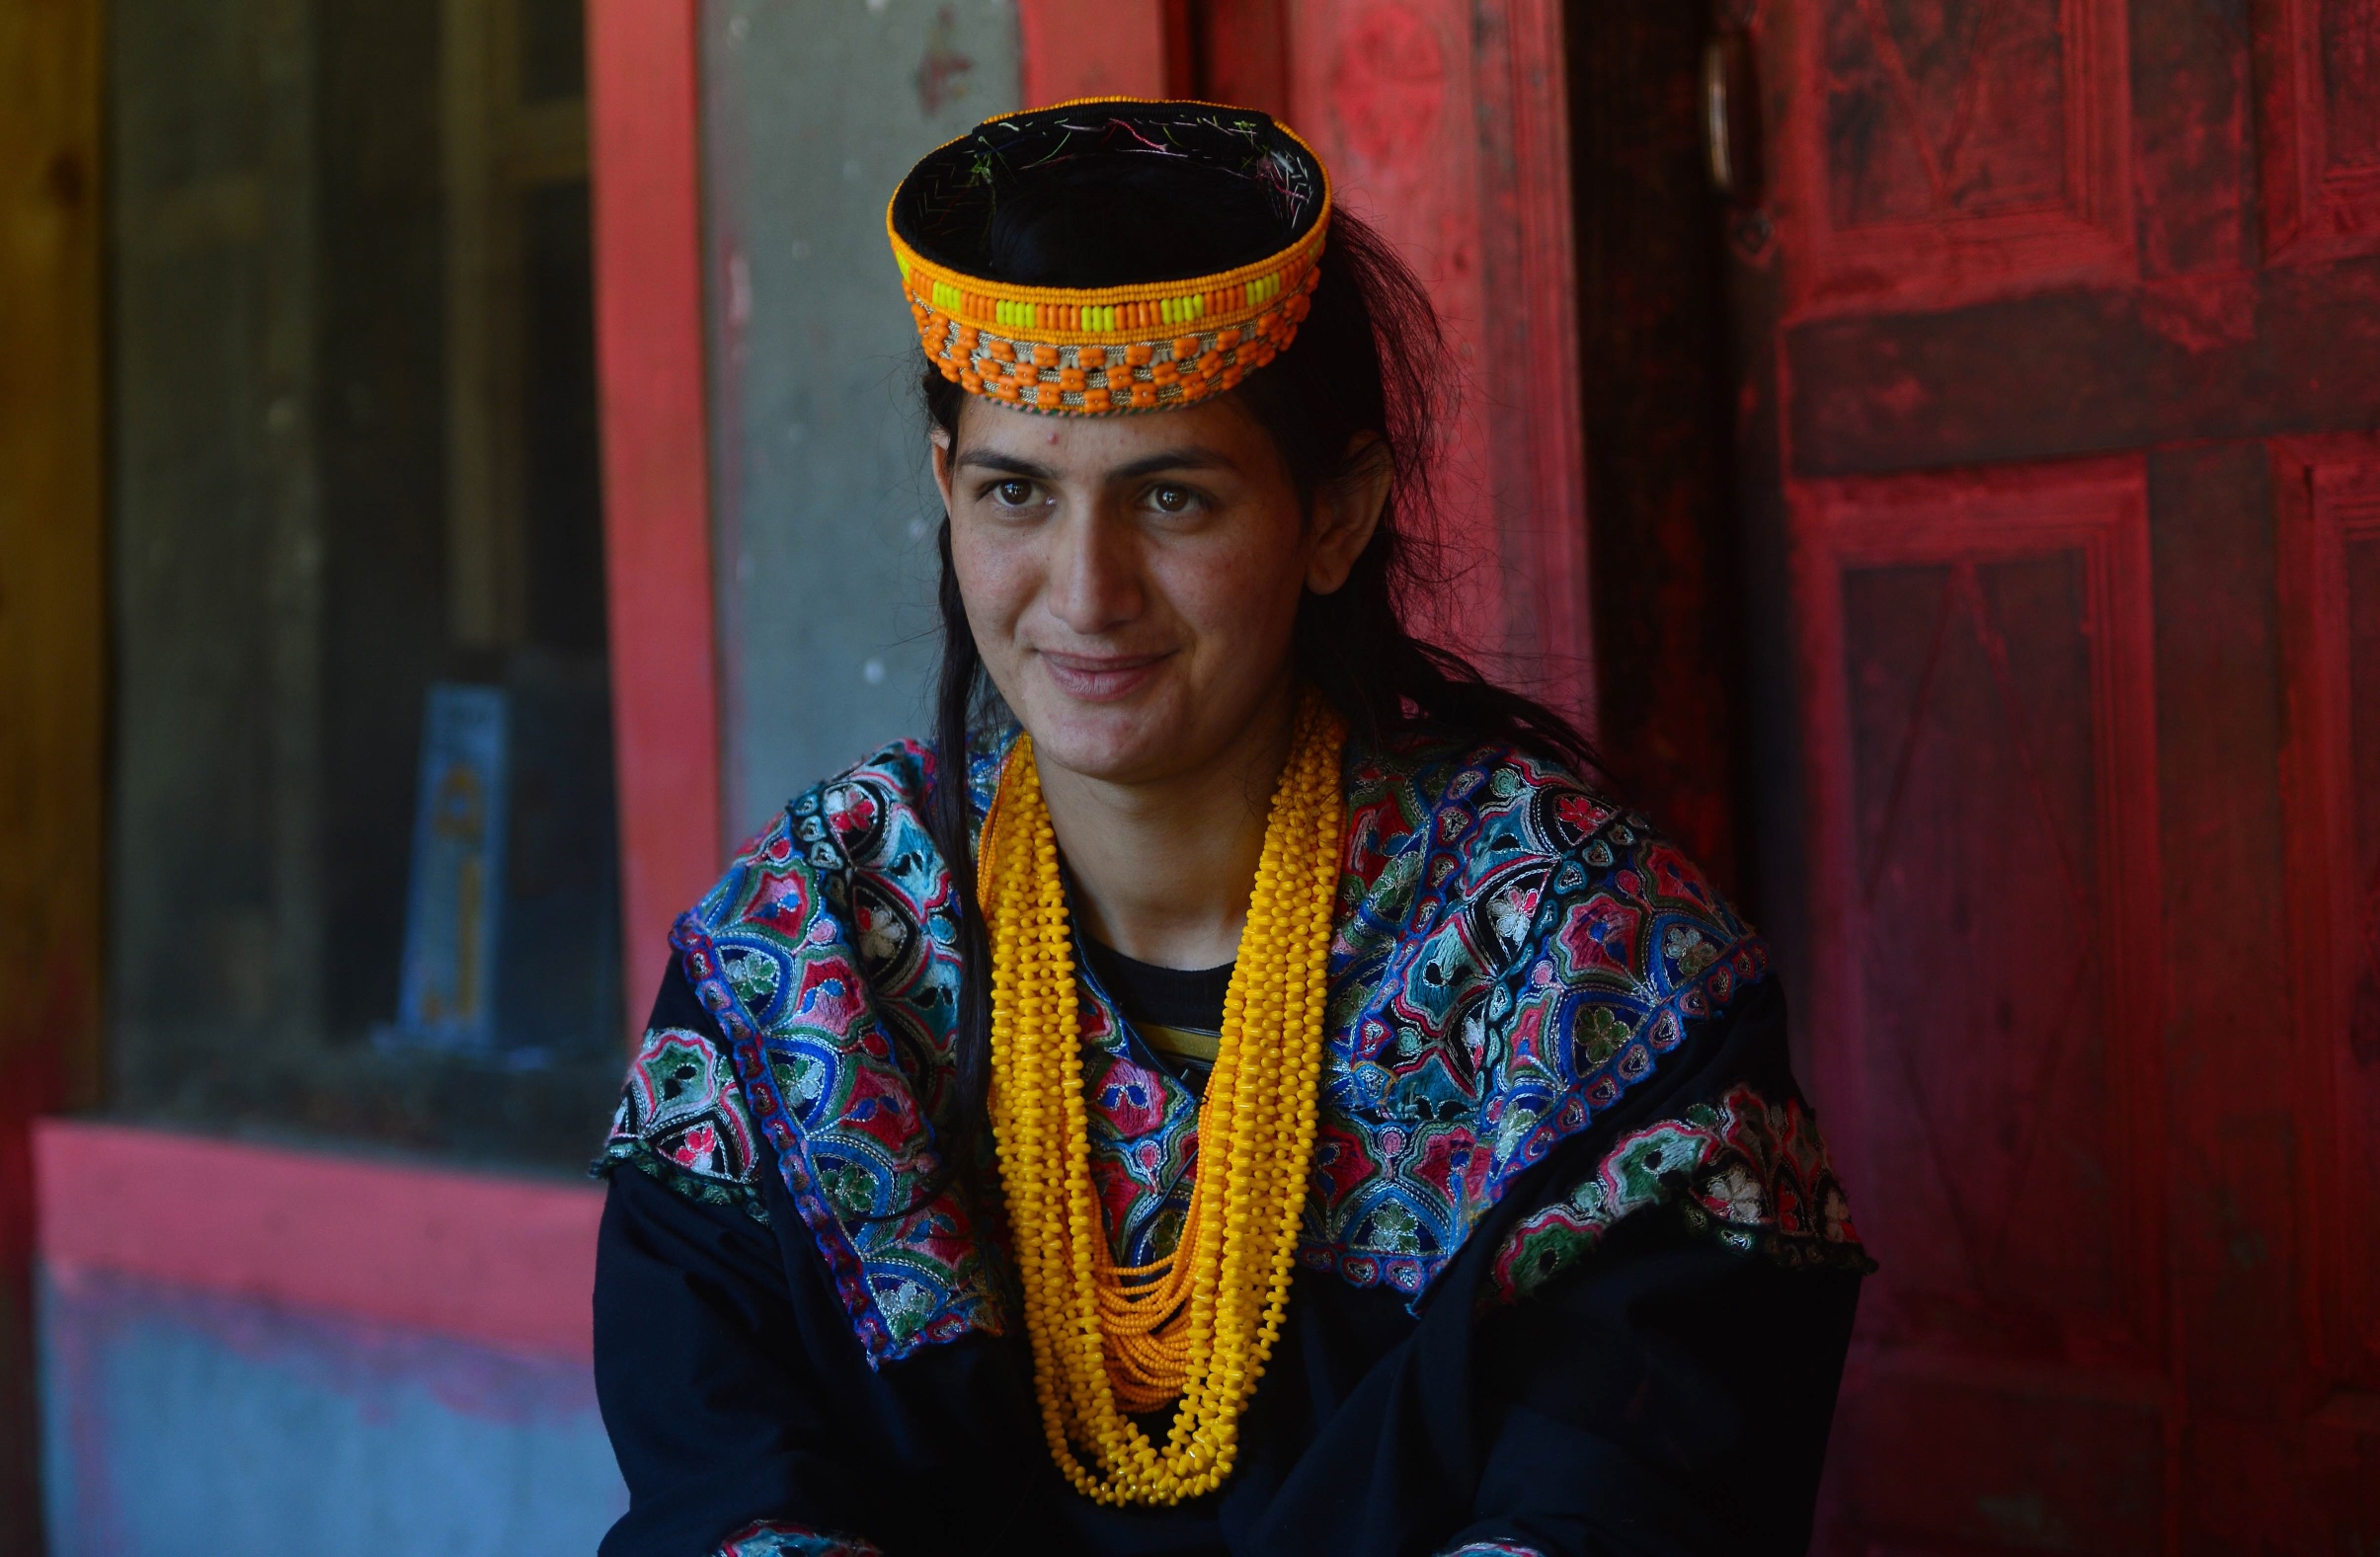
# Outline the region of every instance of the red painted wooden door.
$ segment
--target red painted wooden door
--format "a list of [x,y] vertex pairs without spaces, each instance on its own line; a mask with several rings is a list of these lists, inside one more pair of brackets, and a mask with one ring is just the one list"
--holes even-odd
[[[1233,64],[1255,78],[1247,95],[1263,108],[1281,107],[1331,166],[1337,199],[1394,241],[1429,290],[1449,338],[1439,377],[1457,414],[1438,470],[1450,554],[1477,562],[1453,580],[1455,600],[1434,630],[1558,705],[1587,714],[1592,680],[1565,94],[1558,0],[1230,0],[1208,8],[1205,59],[1217,95],[1240,93]],[[1253,21],[1276,16],[1286,52],[1273,104],[1248,42]]]
[[1881,1274],[1868,1285],[1835,1438],[1819,1549],[1850,1553],[2380,1551],[2380,0],[1729,0],[1758,80],[1766,185],[1742,195],[1727,232],[1743,354],[1739,443],[1761,752],[1766,916],[1788,952],[1810,1077]]

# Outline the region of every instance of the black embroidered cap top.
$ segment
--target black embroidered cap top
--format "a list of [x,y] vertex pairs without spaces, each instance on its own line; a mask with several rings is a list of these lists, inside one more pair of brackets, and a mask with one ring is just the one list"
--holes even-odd
[[[924,350],[944,376],[976,394],[1027,409],[1079,416],[1167,409],[1226,391],[1288,347],[1306,313],[1332,208],[1329,179],[1321,161],[1294,132],[1261,113],[1194,102],[1091,99],[989,120],[918,161],[887,206],[888,233]],[[1003,243],[1003,216],[1037,200],[1063,166],[1072,203],[1064,269],[1092,285],[1034,285],[1048,261]],[[1146,264],[1150,242],[1132,245],[1144,273],[1123,274],[1100,240],[1101,202],[1093,197],[1103,185],[1141,195],[1114,205],[1167,225],[1153,246],[1178,263]],[[1233,220],[1201,222],[1228,205]]]

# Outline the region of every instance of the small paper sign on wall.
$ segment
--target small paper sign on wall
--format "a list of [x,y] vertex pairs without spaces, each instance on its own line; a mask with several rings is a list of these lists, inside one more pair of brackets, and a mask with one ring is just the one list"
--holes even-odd
[[412,849],[413,858],[397,1028],[389,1039],[455,1051],[485,1051],[495,1041],[499,927],[503,920],[509,787],[510,709],[507,692],[497,687],[439,684],[429,690]]

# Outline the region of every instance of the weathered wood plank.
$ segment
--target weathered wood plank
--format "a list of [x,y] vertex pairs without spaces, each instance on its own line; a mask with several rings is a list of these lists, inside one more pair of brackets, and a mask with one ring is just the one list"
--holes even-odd
[[8,0],[0,6],[0,1555],[32,1557],[40,1547],[29,1282],[33,1227],[29,1120],[35,1113],[93,1100],[98,1090],[104,688],[100,209],[100,6],[97,0]]

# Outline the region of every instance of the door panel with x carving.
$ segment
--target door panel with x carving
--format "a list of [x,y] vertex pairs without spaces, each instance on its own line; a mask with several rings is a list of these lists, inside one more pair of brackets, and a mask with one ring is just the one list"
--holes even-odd
[[1738,189],[1727,235],[1742,346],[1739,446],[1753,610],[1767,912],[1796,983],[1810,1074],[1880,1273],[1869,1285],[1838,1421],[1819,1549],[1900,1553],[2380,1550],[2380,0],[2245,0],[2229,7],[2092,0],[1721,0],[1757,75],[1766,186]]

